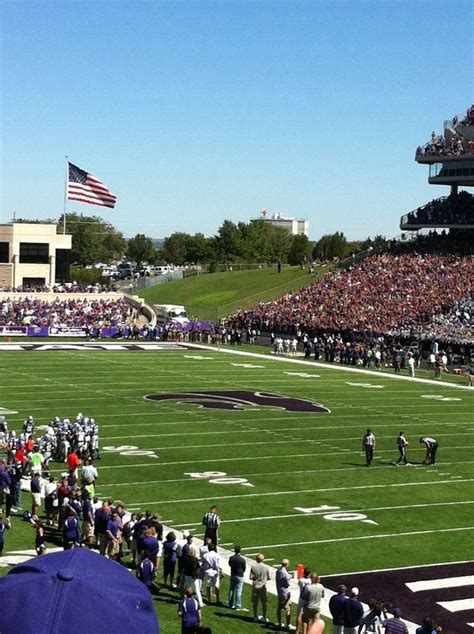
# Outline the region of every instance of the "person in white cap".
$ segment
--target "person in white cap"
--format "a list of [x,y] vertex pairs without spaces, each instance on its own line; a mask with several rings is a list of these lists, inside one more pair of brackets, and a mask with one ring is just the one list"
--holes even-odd
[[357,587],[353,587],[350,593],[349,599],[345,603],[344,633],[345,634],[358,634],[360,621],[363,615],[364,611],[362,603],[358,600],[359,590]]

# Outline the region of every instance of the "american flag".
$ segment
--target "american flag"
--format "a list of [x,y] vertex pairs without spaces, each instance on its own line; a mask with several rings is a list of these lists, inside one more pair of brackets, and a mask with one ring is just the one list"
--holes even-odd
[[97,205],[112,208],[114,208],[116,201],[116,196],[110,192],[106,186],[98,179],[87,172],[69,162],[68,167],[67,199],[82,202],[88,204]]

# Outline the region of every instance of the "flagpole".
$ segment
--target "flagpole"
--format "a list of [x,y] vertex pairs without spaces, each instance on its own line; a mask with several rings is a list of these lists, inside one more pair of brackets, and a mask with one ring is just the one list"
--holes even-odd
[[68,175],[68,157],[66,154],[65,158],[66,162],[65,177],[64,203],[63,210],[63,235],[67,234],[66,233],[66,211],[67,197]]

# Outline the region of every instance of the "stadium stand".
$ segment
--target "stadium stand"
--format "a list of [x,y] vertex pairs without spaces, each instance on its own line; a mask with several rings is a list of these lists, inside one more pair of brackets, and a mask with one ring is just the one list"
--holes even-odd
[[461,226],[474,228],[474,197],[466,191],[462,191],[457,195],[452,195],[433,200],[402,217],[400,224],[401,230],[416,230],[425,227],[452,227]]
[[52,302],[33,297],[26,296],[13,299],[9,297],[0,300],[0,326],[19,326],[80,327],[90,327],[98,325],[116,326],[128,323],[134,317],[134,311],[125,298],[110,299],[95,299],[85,298],[57,299]]
[[260,304],[251,310],[240,312],[229,321],[232,328],[256,328],[262,331],[293,334],[302,329],[310,336],[323,332],[345,332],[350,331],[371,336],[389,334],[392,329],[403,327],[412,329],[427,324],[433,316],[449,312],[453,304],[468,296],[474,284],[474,263],[471,257],[463,257],[432,254],[426,255],[404,254],[400,256],[383,254],[368,258],[359,266],[329,274],[320,281],[294,293],[288,293],[278,300],[265,304]]

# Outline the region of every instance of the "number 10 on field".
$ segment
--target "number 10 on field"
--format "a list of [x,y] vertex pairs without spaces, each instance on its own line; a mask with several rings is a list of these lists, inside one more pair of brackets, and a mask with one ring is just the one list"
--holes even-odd
[[358,521],[370,524],[377,525],[378,523],[369,519],[365,514],[354,512],[345,512],[340,510],[340,507],[336,506],[321,505],[317,507],[293,507],[299,512],[307,514],[315,514],[322,515],[324,519],[332,521]]

